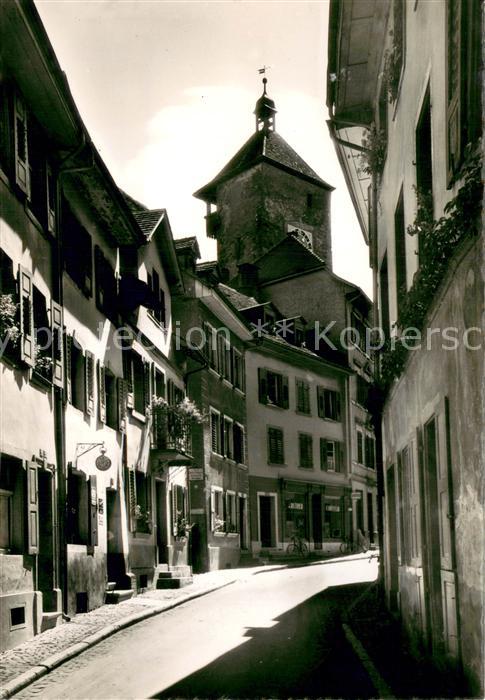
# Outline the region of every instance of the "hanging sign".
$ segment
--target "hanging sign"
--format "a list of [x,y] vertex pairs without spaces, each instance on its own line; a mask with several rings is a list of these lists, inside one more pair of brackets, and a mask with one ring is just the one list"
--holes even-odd
[[99,456],[98,456],[95,461],[96,468],[101,471],[106,471],[110,469],[112,463],[110,459],[110,458],[103,454]]

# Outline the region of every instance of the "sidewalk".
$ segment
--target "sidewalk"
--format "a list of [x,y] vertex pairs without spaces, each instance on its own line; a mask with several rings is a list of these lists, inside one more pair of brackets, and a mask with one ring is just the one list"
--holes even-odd
[[49,630],[10,650],[0,653],[0,698],[8,698],[65,661],[73,657],[121,629],[147,618],[161,613],[187,601],[201,596],[265,570],[270,570],[266,565],[247,569],[223,570],[194,575],[194,584],[184,588],[171,590],[151,590],[116,605],[104,605],[88,613],[75,615],[70,622]]

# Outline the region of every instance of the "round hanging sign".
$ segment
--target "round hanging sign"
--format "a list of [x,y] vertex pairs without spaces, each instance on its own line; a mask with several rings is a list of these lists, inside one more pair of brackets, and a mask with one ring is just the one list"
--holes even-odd
[[112,463],[110,459],[103,454],[96,458],[95,464],[97,468],[101,471],[106,471],[110,468]]

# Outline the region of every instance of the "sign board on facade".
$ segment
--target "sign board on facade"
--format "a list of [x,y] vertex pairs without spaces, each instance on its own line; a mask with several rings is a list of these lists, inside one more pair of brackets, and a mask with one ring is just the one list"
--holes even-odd
[[288,509],[293,510],[299,510],[303,511],[304,509],[304,505],[303,503],[293,502],[289,502],[287,505]]
[[362,492],[360,491],[353,491],[351,495],[352,500],[360,500],[362,496]]
[[324,509],[328,512],[340,512],[340,507],[336,505],[326,505]]
[[202,480],[204,477],[204,473],[202,468],[191,468],[193,469],[189,469],[189,480],[191,481]]
[[110,469],[112,463],[109,457],[108,457],[103,454],[99,456],[95,459],[95,464],[98,470],[102,471],[106,471]]

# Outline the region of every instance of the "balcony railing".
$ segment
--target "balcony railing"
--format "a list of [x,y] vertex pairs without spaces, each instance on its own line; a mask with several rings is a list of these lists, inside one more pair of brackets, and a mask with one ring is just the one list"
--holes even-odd
[[180,415],[176,408],[168,407],[161,410],[154,409],[153,413],[152,434],[152,449],[166,453],[167,460],[170,456],[177,457],[190,456],[192,452],[192,424],[189,418]]
[[217,237],[221,227],[221,220],[219,212],[216,211],[209,214],[205,217],[206,221],[206,233],[208,237],[217,239]]

